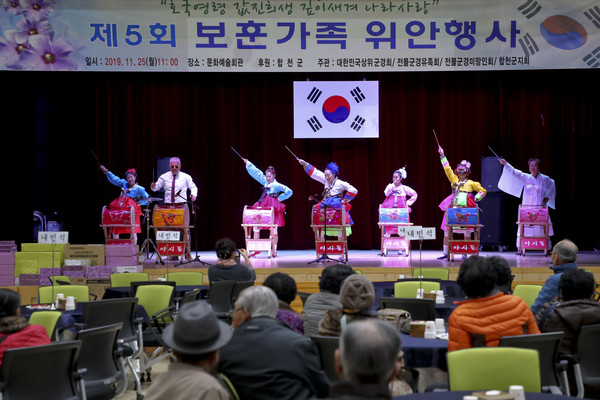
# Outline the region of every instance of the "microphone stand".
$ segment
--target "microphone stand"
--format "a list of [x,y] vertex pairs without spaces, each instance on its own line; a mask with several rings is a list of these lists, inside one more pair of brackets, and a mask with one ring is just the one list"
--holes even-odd
[[[196,251],[196,257],[191,260],[187,261],[183,261],[175,265],[177,266],[184,265],[196,262],[200,263],[200,264],[209,266],[210,264],[205,262],[201,260],[198,254],[197,234],[194,234],[194,244]],[[199,207],[193,202],[182,196],[179,193],[178,196],[186,201],[192,210],[194,217],[194,229],[197,229],[197,215],[196,211]],[[190,243],[187,245],[190,246]],[[190,252],[191,254],[191,247]]]
[[[336,260],[332,258],[327,255],[327,241],[326,237],[327,237],[326,233],[327,229],[327,207],[328,207],[327,203],[323,203],[318,201],[314,196],[311,196],[310,199],[317,202],[316,206],[320,203],[323,207],[324,218],[323,239],[324,247],[324,251],[322,255],[314,260],[308,263],[309,265],[315,263],[321,263],[330,261],[339,262],[345,264],[346,262],[342,260]],[[333,206],[329,206],[336,212],[340,212],[342,210],[336,210]],[[341,228],[345,230],[345,227]]]

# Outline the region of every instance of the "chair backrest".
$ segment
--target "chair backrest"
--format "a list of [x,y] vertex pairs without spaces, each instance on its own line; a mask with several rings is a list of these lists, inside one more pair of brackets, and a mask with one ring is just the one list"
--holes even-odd
[[412,321],[421,320],[435,320],[435,301],[431,299],[403,298],[380,297],[380,303],[382,308],[401,309],[408,311],[411,315]]
[[525,392],[541,392],[540,370],[538,352],[534,350],[508,347],[481,347],[452,351],[447,354],[450,391],[499,390],[508,391],[510,385],[523,385]]
[[439,282],[423,281],[403,281],[394,283],[394,297],[411,298],[416,298],[417,294],[417,289],[421,288],[426,292],[435,291],[440,290],[440,286],[441,286]]
[[297,292],[297,294],[300,298],[302,302],[303,305],[303,307],[308,297],[314,293],[304,292]]
[[55,276],[50,276],[49,279],[53,286],[54,285],[70,285],[71,283],[70,277],[65,275],[53,275]]
[[231,307],[233,308],[236,300],[240,293],[246,288],[254,285],[254,281],[239,281],[234,284],[231,295]]
[[424,278],[431,278],[443,280],[449,280],[449,274],[450,272],[448,268],[414,268],[412,271],[412,276],[417,277],[421,276]]
[[55,341],[56,330],[60,319],[63,314],[59,311],[37,311],[32,313],[29,319],[29,323],[31,324],[44,326],[51,340]]
[[84,378],[87,399],[108,399],[113,398],[122,392],[126,389],[126,380],[124,366],[117,357],[117,338],[123,323],[119,323],[110,325],[88,329],[80,330],[77,334],[76,339],[82,342],[77,364],[77,368],[81,369],[83,368],[87,369]]
[[47,345],[5,350],[0,371],[1,392],[5,400],[16,399],[39,400],[69,400],[82,398],[78,386],[78,378],[76,372],[76,365],[81,345],[81,341],[69,341]]
[[339,376],[337,373],[335,365],[335,350],[339,348],[339,337],[325,336],[311,336],[311,340],[316,344],[320,360],[322,370],[324,371],[331,382],[335,382],[339,380]]
[[230,281],[223,281],[212,283],[209,288],[208,297],[208,301],[211,305],[214,312],[221,313],[225,313],[229,311],[232,307],[231,303],[232,293],[236,282],[232,280]]
[[170,272],[164,275],[167,281],[175,281],[177,286],[188,286],[203,285],[203,272],[188,272],[182,271],[180,272]]
[[529,307],[531,307],[535,301],[538,295],[542,288],[542,285],[519,284],[514,287],[513,294],[514,295],[522,298]]
[[111,287],[130,287],[131,282],[136,281],[148,281],[149,277],[148,273],[141,272],[137,272],[133,273],[126,272],[124,273],[114,273],[110,275]]
[[76,298],[78,302],[85,302],[89,301],[90,294],[89,293],[89,287],[82,285],[63,285],[59,286],[43,286],[39,287],[39,303],[52,303],[56,301],[56,295],[60,293],[64,294],[64,297],[72,296]]
[[193,289],[195,290],[188,291],[184,293],[179,304],[181,306],[187,303],[193,302],[199,300],[198,297],[201,293],[201,289]]
[[600,385],[600,356],[600,324],[596,324],[594,325],[590,325],[582,326],[577,341],[577,351],[579,366],[583,383],[586,384]]
[[162,284],[164,285],[143,285],[138,287],[135,295],[138,300],[138,304],[144,307],[147,313],[150,317],[157,316],[156,314],[170,306],[175,287],[171,285]]
[[540,368],[541,384],[543,387],[550,386],[555,386],[560,387],[561,385],[558,374],[557,368],[560,344],[564,335],[564,332],[549,332],[551,333],[532,334],[513,336],[507,336],[500,338],[499,347],[513,347],[531,349],[538,351]]
[[83,322],[85,329],[89,329],[101,327],[113,324],[121,323],[122,327],[119,332],[118,339],[124,342],[131,342],[137,339],[136,333],[137,329],[134,321],[137,304],[137,299],[133,297],[129,298],[107,299],[85,303],[83,307]]
[[176,286],[176,282],[172,281],[134,281],[130,283],[130,290],[131,294],[135,297],[138,289],[141,286],[151,286],[155,285],[164,286],[169,286],[173,287],[173,295],[175,292]]

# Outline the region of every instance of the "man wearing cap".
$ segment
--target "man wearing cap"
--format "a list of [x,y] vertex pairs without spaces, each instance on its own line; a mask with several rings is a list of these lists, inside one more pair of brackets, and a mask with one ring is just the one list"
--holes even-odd
[[158,376],[145,396],[145,400],[186,400],[190,399],[215,400],[229,400],[229,394],[215,377],[210,375],[211,369],[216,366],[219,360],[219,349],[229,341],[232,335],[231,328],[226,324],[218,320],[208,304],[204,302],[194,302],[183,305],[174,323],[165,328],[162,337],[164,343],[172,349],[177,361],[169,365],[168,371]]
[[221,349],[221,355],[218,369],[230,379],[240,398],[244,400],[300,400],[328,396],[329,382],[325,374],[321,369],[319,359],[311,340],[299,334],[277,319],[278,301],[273,290],[265,286],[252,286],[242,291],[236,301],[232,316],[234,332],[231,341]]

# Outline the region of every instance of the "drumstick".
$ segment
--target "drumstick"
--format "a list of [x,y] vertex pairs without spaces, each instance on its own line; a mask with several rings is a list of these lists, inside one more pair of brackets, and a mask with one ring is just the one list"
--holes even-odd
[[243,160],[245,160],[233,147],[229,147]]
[[98,165],[102,165],[101,164],[98,158],[92,149],[91,152],[96,161],[97,161]]
[[498,158],[503,158],[499,156],[498,156],[489,145],[488,147],[494,155]]
[[287,146],[284,146],[298,161],[299,159]]
[[435,130],[435,129],[433,129],[433,133],[437,144],[438,146],[439,148],[440,146]]

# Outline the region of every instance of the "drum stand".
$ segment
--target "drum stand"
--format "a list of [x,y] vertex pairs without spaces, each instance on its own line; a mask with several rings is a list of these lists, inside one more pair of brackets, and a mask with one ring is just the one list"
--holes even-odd
[[155,263],[158,264],[159,260],[162,265],[165,264],[154,242],[150,238],[150,221],[149,217],[150,211],[148,204],[143,211],[145,215],[146,229],[146,238],[143,243],[138,254],[139,255],[143,254],[145,257],[145,259],[150,259],[152,253],[156,254],[157,259]]
[[[321,264],[321,263],[329,261],[340,262],[338,263],[346,264],[346,261],[342,260],[336,260],[332,258],[327,255],[327,241],[326,237],[327,229],[327,207],[328,207],[326,203],[323,203],[324,223],[323,234],[324,250],[322,255],[314,260],[308,263],[309,265],[315,263]],[[340,212],[342,210],[336,210],[334,207],[330,207],[336,212]],[[346,229],[345,224],[342,229]]]
[[[198,254],[197,235],[197,234],[198,233],[194,234],[194,243],[196,251],[196,257],[188,261],[183,261],[178,264],[174,265],[177,267],[178,266],[192,263],[197,262],[203,265],[212,265],[201,260]],[[197,215],[196,211],[199,207],[194,204],[193,202],[188,202],[191,206],[193,215],[194,215],[194,229],[197,229]],[[190,246],[189,240],[188,242],[188,246]],[[191,252],[191,247],[190,249],[190,254]]]

